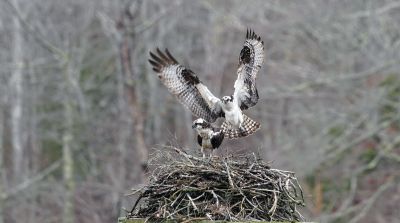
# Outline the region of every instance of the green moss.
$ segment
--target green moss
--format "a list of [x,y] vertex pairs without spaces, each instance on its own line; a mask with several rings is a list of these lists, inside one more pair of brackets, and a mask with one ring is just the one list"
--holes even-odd
[[361,154],[360,153],[359,159],[364,163],[368,163],[372,161],[377,155],[377,150],[374,148],[365,148]]
[[[42,163],[43,167],[48,165],[62,158],[63,153],[62,148],[62,144],[58,141],[54,139],[45,139],[41,141],[42,145]],[[63,169],[59,168],[51,174],[53,176],[57,178],[58,178],[62,176],[62,170]]]
[[[400,96],[400,80],[399,75],[394,74],[389,76],[383,81],[380,84],[381,87],[386,89],[386,93],[384,99],[383,101],[382,99],[382,104],[379,110],[382,122],[383,121],[390,120],[397,117],[397,116],[400,112],[399,106]],[[400,122],[397,122],[397,125],[400,126]]]
[[382,82],[378,85],[382,87],[391,86],[395,83],[399,81],[397,77],[397,75],[393,74],[391,75],[390,75],[382,81]]
[[339,217],[341,218],[337,218],[333,220],[332,219],[332,223],[347,223],[348,221],[349,220],[343,217]]
[[344,132],[345,128],[345,126],[341,125],[337,125],[332,127],[328,130],[328,135],[334,138],[340,137]]
[[305,177],[305,181],[310,187],[314,187],[315,185],[315,174],[313,173],[311,174],[310,174],[306,176]]
[[46,139],[42,141],[42,146],[44,155],[46,155],[47,159],[51,162],[53,162],[61,158],[62,156],[62,146],[60,142],[55,140],[50,139]]
[[61,101],[51,101],[53,102],[48,102],[44,103],[37,107],[38,112],[43,113],[50,113],[60,111],[62,109],[62,105]]

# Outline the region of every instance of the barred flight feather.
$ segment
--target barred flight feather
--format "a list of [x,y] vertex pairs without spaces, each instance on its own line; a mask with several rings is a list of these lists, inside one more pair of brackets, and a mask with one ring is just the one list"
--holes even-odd
[[157,48],[157,54],[150,52],[151,59],[149,59],[150,64],[153,66],[153,70],[158,73],[158,76],[162,82],[172,94],[176,96],[180,103],[182,104],[192,112],[194,116],[202,118],[208,122],[213,123],[218,117],[220,115],[213,112],[196,87],[196,84],[200,83],[199,79],[194,72],[187,68],[179,64],[177,60],[173,57],[167,49],[163,52]]
[[222,125],[221,127],[226,137],[230,139],[234,139],[248,136],[256,132],[261,126],[261,124],[253,120],[247,116],[243,114],[244,119],[242,124],[242,128],[232,128],[232,127],[229,123],[225,121]]
[[247,30],[246,37],[243,48],[240,53],[238,70],[237,71],[238,77],[235,83],[235,88],[234,97],[237,97],[240,108],[243,110],[247,109],[253,106],[257,103],[259,98],[258,91],[256,87],[256,78],[259,71],[263,62],[264,56],[264,44],[260,37],[251,30]]

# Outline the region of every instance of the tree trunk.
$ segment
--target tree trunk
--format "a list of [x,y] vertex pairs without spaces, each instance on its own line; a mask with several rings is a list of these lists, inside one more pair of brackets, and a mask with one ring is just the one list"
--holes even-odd
[[128,43],[128,38],[133,38],[130,36],[124,36],[122,42],[121,48],[120,50],[123,68],[123,72],[125,76],[125,80],[129,80],[125,85],[125,91],[127,95],[130,110],[132,118],[134,122],[134,133],[135,137],[136,149],[141,167],[142,168],[141,175],[141,180],[142,182],[145,178],[143,173],[145,172],[147,165],[148,156],[148,152],[145,141],[144,136],[144,119],[139,100],[137,90],[134,84],[139,84],[133,80],[134,74],[132,70],[132,65],[131,50]]
[[[29,176],[33,176],[39,172],[41,152],[38,136],[39,129],[38,128],[38,121],[37,110],[36,106],[38,103],[38,97],[37,93],[39,89],[36,86],[37,80],[32,66],[27,61],[27,67],[29,67],[28,74],[29,72],[29,86],[31,86],[27,89],[27,93],[29,91],[31,95],[26,106],[29,106],[29,113],[27,123],[29,123],[28,136],[29,141],[26,142],[28,150],[30,147],[30,153],[29,155],[30,163],[28,167],[29,169]],[[29,222],[36,222],[36,216],[35,209],[37,206],[37,196],[33,196],[33,197],[29,199],[30,206],[29,213]]]
[[63,223],[74,223],[74,203],[73,199],[74,195],[74,188],[75,184],[73,176],[74,170],[74,165],[72,148],[73,136],[73,106],[71,98],[71,76],[72,74],[70,61],[68,61],[65,67],[64,76],[65,74],[65,90],[66,92],[64,100],[64,106],[65,124],[63,136],[63,172],[65,188],[65,198],[63,214]]
[[116,188],[113,199],[116,204],[115,207],[115,212],[116,216],[120,216],[121,206],[121,198],[125,183],[126,175],[126,167],[125,163],[127,151],[127,139],[131,132],[129,121],[129,115],[127,109],[126,101],[124,91],[124,77],[121,58],[120,58],[117,65],[118,66],[117,79],[117,93],[118,97],[117,101],[118,105],[119,118],[118,123],[119,123],[117,144],[117,148],[119,152],[119,158],[118,156],[119,161],[118,174],[118,182],[115,182]]
[[[4,192],[5,193],[4,189],[5,181],[4,183],[5,175],[5,169],[3,165],[3,156],[4,158],[3,150],[4,152],[3,143],[3,125],[0,125],[0,223],[4,223],[4,204],[5,200],[3,197]],[[2,104],[2,98],[0,98],[0,119],[0,123],[4,123],[3,111],[1,108],[3,107]]]
[[[11,84],[10,82],[12,92],[11,105],[11,128],[12,134],[11,141],[12,139],[13,157],[13,171],[14,179],[17,183],[23,178],[21,169],[23,165],[22,163],[23,157],[22,136],[21,138],[22,131],[21,127],[22,111],[22,107],[23,81],[22,77],[23,55],[23,47],[22,30],[21,23],[16,15],[13,19],[14,30],[13,39],[13,62],[14,68],[11,79]],[[13,3],[18,9],[18,4],[17,0],[14,0]]]

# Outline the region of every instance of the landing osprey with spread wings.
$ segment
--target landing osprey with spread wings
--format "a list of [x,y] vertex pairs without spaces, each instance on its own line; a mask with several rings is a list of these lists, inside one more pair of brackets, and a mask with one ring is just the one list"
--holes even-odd
[[217,118],[222,117],[226,119],[221,127],[225,135],[230,139],[248,136],[256,131],[260,128],[260,124],[246,116],[242,111],[254,106],[258,101],[259,97],[256,85],[256,78],[263,62],[264,54],[264,47],[260,37],[250,30],[248,30],[246,36],[245,42],[240,54],[236,80],[234,86],[234,93],[230,96],[225,96],[220,99],[213,95],[209,89],[200,81],[193,71],[179,64],[167,49],[163,52],[157,48],[157,55],[150,52],[151,59],[149,61],[152,66],[154,71],[158,73],[160,80],[177,99],[196,116],[210,123],[215,122]]

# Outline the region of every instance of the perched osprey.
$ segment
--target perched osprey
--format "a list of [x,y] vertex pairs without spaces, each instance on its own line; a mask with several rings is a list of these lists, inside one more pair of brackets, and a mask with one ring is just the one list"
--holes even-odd
[[161,81],[178,100],[196,116],[201,118],[209,123],[215,122],[217,118],[224,117],[225,121],[222,125],[223,133],[230,139],[247,136],[255,132],[260,128],[260,124],[247,116],[241,112],[253,106],[257,103],[259,98],[256,86],[256,77],[263,61],[263,54],[264,50],[263,41],[252,31],[248,29],[243,47],[240,53],[239,62],[237,73],[238,77],[234,85],[234,93],[230,96],[225,96],[220,99],[214,96],[208,89],[191,70],[179,64],[166,48],[165,54],[157,48],[157,55],[151,52],[149,61]]
[[198,135],[197,138],[198,143],[201,147],[201,151],[203,155],[204,158],[205,156],[204,149],[213,150],[218,148],[221,144],[224,138],[224,134],[222,130],[223,129],[217,129],[213,127],[207,122],[204,119],[201,118],[197,119],[193,122],[192,128],[197,130]]

